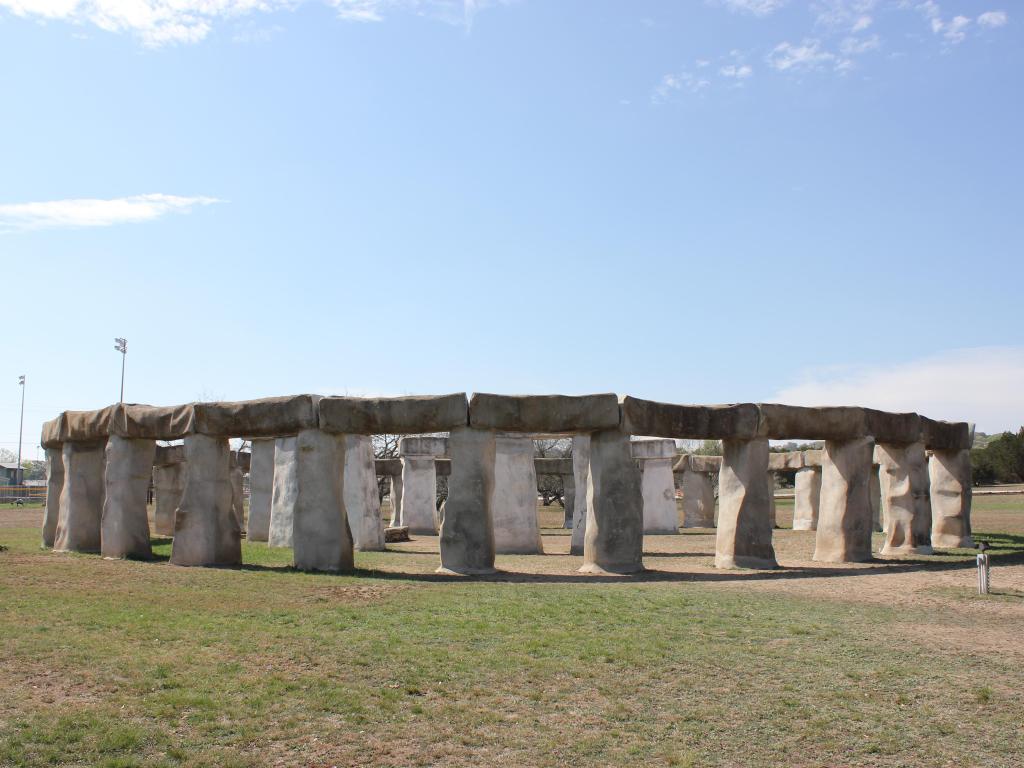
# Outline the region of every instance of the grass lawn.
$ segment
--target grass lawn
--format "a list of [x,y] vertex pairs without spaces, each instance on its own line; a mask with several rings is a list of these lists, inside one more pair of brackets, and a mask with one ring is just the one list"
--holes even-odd
[[[977,499],[974,525],[994,544],[994,595],[974,595],[973,551],[933,558],[828,568],[809,562],[814,533],[779,530],[775,539],[783,569],[770,574],[713,570],[713,531],[646,538],[646,564],[653,571],[639,578],[578,577],[558,509],[542,509],[547,556],[498,557],[504,575],[486,581],[435,577],[437,538],[423,537],[381,553],[356,553],[358,572],[345,576],[309,575],[290,570],[290,552],[245,542],[242,570],[186,569],[159,562],[113,562],[86,555],[58,555],[38,549],[38,510],[0,512],[0,634],[0,765],[199,766],[347,765],[994,766],[1021,766],[1024,743],[1024,496]],[[170,540],[154,539],[157,555],[168,556]]]

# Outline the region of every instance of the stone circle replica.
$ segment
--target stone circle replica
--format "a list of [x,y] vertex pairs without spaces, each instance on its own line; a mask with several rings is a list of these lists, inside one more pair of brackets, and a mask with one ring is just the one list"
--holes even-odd
[[[361,398],[302,395],[237,402],[210,402],[164,407],[120,403],[97,411],[66,411],[42,427],[48,466],[48,488],[42,534],[43,545],[56,551],[97,552],[108,558],[152,558],[147,502],[151,478],[155,495],[154,533],[173,537],[170,563],[186,566],[236,566],[242,563],[242,473],[251,475],[247,538],[292,548],[297,570],[337,572],[353,569],[353,550],[385,549],[376,477],[390,476],[394,526],[406,526],[412,534],[439,535],[440,572],[467,575],[493,574],[496,553],[543,553],[536,513],[537,474],[563,477],[572,553],[583,556],[582,572],[624,574],[642,571],[642,535],[678,533],[674,475],[682,475],[684,527],[716,526],[712,476],[719,478],[715,565],[720,568],[775,568],[773,471],[796,471],[794,529],[815,530],[814,560],[831,563],[868,561],[879,512],[886,525],[882,554],[929,554],[933,549],[971,546],[970,425],[933,420],[915,413],[891,413],[859,407],[802,407],[774,404],[680,405],[607,394],[527,396],[458,393],[442,396]],[[536,436],[572,436],[572,458],[534,459],[532,439]],[[722,440],[721,457],[676,454],[676,439]],[[372,434],[400,434],[399,459],[374,460],[371,439]],[[821,440],[824,450],[770,453],[771,439]],[[448,498],[440,510],[435,509],[436,476],[448,475]],[[229,438],[252,440],[252,454],[231,452]],[[179,441],[184,445],[158,446],[156,441]]]

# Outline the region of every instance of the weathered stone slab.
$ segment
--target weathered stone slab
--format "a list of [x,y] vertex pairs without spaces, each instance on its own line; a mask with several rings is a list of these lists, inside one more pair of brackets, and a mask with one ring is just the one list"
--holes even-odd
[[559,475],[564,476],[573,474],[573,463],[571,458],[547,457],[538,457],[534,459],[535,471],[537,475]]
[[495,549],[496,554],[544,554],[537,517],[537,477],[535,472],[533,440],[529,437],[496,436],[495,444],[494,482],[491,501]]
[[470,424],[473,428],[526,433],[564,433],[585,432],[618,427],[620,420],[618,398],[613,394],[599,394],[579,396],[551,395],[538,396],[528,395],[501,395],[475,392],[470,399]]
[[[643,534],[650,535],[678,534],[679,525],[678,514],[675,497],[675,484],[672,469],[674,457],[644,459],[640,461],[641,475],[641,490],[643,514]],[[672,445],[674,452],[674,441],[669,440]]]
[[915,413],[894,413],[865,408],[865,435],[873,437],[876,443],[882,443],[898,445],[916,442],[920,439],[921,427],[921,417]]
[[240,531],[245,531],[244,487],[244,475],[242,469],[235,462],[234,457],[234,452],[232,452],[232,459],[230,463],[229,476],[232,492],[231,509],[237,523]]
[[107,440],[105,459],[104,500],[101,522],[101,553],[104,558],[118,559],[123,558],[152,559],[147,506],[149,484],[152,476],[155,445],[154,440],[130,439],[112,435]]
[[252,541],[267,542],[269,537],[273,486],[275,443],[274,439],[254,439],[252,443],[252,452],[250,468],[250,498],[247,531],[247,540]]
[[371,435],[378,434],[410,434],[436,432],[442,432],[468,424],[468,404],[465,393],[454,393],[450,395],[382,398],[326,397],[320,400],[320,425],[323,430],[334,433]]
[[588,493],[590,462],[590,437],[588,433],[584,435],[575,435],[572,439],[573,484],[575,489],[575,496],[574,513],[570,543],[570,555],[582,555],[584,551],[586,524],[588,516]]
[[[401,474],[389,476],[390,484],[390,492],[389,494],[392,511],[389,528],[401,528],[406,531],[406,535],[408,535],[408,526],[404,526],[402,515],[402,498],[404,494]],[[389,541],[386,536],[387,531],[385,529],[385,542]]]
[[[571,530],[573,526],[573,522],[576,504],[576,491],[573,472],[566,474],[560,474],[563,484],[563,498],[564,508],[563,529]],[[562,460],[569,462],[571,469],[571,458]]]
[[388,526],[384,531],[385,543],[392,543],[410,541],[410,535],[407,527],[401,526]]
[[675,459],[677,455],[675,440],[669,439],[650,439],[646,440],[634,440],[630,442],[631,455],[635,460],[658,459]]
[[491,431],[461,427],[450,430],[449,448],[452,459],[452,472],[449,482],[449,491],[440,532],[441,565],[438,572],[465,575],[482,575],[494,573],[495,546],[491,503],[494,488],[495,436]]
[[690,454],[680,457],[673,469],[674,472],[684,472],[688,470],[694,472],[710,474],[719,474],[722,463],[722,456],[714,456]]
[[768,440],[763,438],[747,440],[723,440],[723,457],[719,480],[719,510],[716,540],[715,567],[720,568],[746,568],[769,569],[778,567],[772,542],[771,493],[768,482]]
[[375,459],[375,471],[378,476],[382,476],[397,477],[401,475],[402,469],[401,458],[387,458],[385,459]]
[[859,562],[871,559],[872,512],[869,498],[870,484],[869,478],[872,468],[873,440],[861,437],[842,441],[826,441],[823,457],[820,504],[814,560],[824,562]]
[[60,500],[57,525],[54,542],[55,551],[98,553],[101,547],[101,523],[104,495],[105,448],[106,438],[89,442],[64,442],[62,452],[65,476]]
[[796,471],[795,484],[793,530],[816,530],[819,516],[822,473],[820,465],[804,467]]
[[164,466],[185,461],[184,444],[177,444],[179,445],[163,446],[157,445],[155,450],[153,462],[155,466]]
[[205,435],[221,437],[281,437],[294,435],[304,429],[316,428],[318,424],[317,395],[298,395],[232,402],[210,402],[194,404],[194,431]]
[[42,427],[40,442],[41,446],[46,449],[60,449],[63,443],[64,423],[64,416],[63,413],[56,418],[44,423]]
[[819,450],[809,450],[803,451],[803,467],[816,467],[820,468],[822,466],[823,450],[817,449]]
[[846,440],[864,436],[866,432],[866,416],[863,408],[842,406],[810,407],[762,403],[757,405],[760,411],[759,435],[771,439],[795,439]]
[[882,521],[882,493],[879,469],[878,465],[873,465],[871,471],[869,478],[869,497],[872,513],[872,528],[873,532],[880,532],[883,530]]
[[[295,493],[292,540],[294,565],[298,570],[309,571],[338,572],[351,570],[354,566],[353,543],[346,512],[344,483],[349,478],[345,468],[345,444],[341,438],[318,429],[306,429],[299,432],[295,439],[294,469]],[[368,464],[364,459],[361,473],[372,476],[372,452]],[[381,549],[383,536],[381,531]]]
[[227,439],[200,434],[185,437],[186,469],[185,488],[175,516],[175,530],[170,560],[171,564],[187,566],[232,566],[241,564],[241,532],[231,508],[232,494],[230,478],[230,451]]
[[46,452],[47,491],[42,528],[42,547],[46,549],[53,548],[59,519],[60,499],[64,482],[64,468],[62,451],[61,447],[47,447]]
[[402,458],[403,470],[401,478],[402,488],[401,515],[401,523],[408,528],[411,535],[437,535],[436,506],[437,491],[436,476],[436,465],[433,456],[419,456],[406,456]]
[[384,551],[383,524],[379,500],[379,495],[374,464],[372,438],[366,435],[344,435],[344,498],[349,527],[355,548],[360,551]]
[[642,571],[643,517],[640,473],[631,455],[629,435],[618,429],[593,432],[590,437],[590,460],[587,496],[587,518],[584,542],[583,564],[579,572],[627,574]]
[[90,411],[65,411],[62,416],[61,441],[76,441],[87,442],[105,439],[110,433],[110,423],[115,406],[109,406],[101,409]]
[[158,407],[140,404],[118,404],[111,407],[109,430],[110,434],[130,439],[174,440],[181,439],[194,432],[194,410],[192,404],[164,407]]
[[972,442],[970,426],[967,422],[950,422],[934,420],[923,416],[921,418],[922,435],[921,439],[928,450],[969,450]]
[[186,465],[182,457],[182,461],[161,465],[153,466],[154,504],[154,532],[160,536],[173,536],[175,531],[175,515],[185,488]]
[[439,458],[448,456],[448,439],[444,437],[424,436],[410,436],[401,438],[399,442],[399,456],[431,456]]
[[678,439],[740,439],[755,437],[758,427],[758,407],[751,403],[723,405],[679,405],[639,399],[626,396],[622,403],[622,419],[623,429],[630,434],[645,435]]
[[772,471],[787,471],[799,469],[803,467],[803,455],[801,451],[793,451],[789,452],[769,452],[769,469]]
[[918,549],[921,554],[932,554],[931,540],[932,514],[928,461],[924,442],[916,442],[907,447],[907,458],[910,468],[910,477],[915,503],[914,519],[913,524],[915,538],[918,543]]
[[931,542],[933,547],[945,549],[974,547],[970,517],[972,498],[970,451],[964,450],[935,450],[929,460],[930,496],[932,516]]
[[294,514],[298,492],[297,467],[297,445],[295,436],[275,439],[273,484],[268,546],[273,547],[291,547],[293,542]]
[[912,555],[921,554],[914,530],[915,503],[910,474],[910,462],[907,455],[907,445],[879,443],[874,447],[874,459],[879,465],[879,472],[882,514],[885,519],[884,527],[885,535],[880,555]]
[[683,528],[690,528],[697,527],[704,528],[715,528],[715,500],[712,476],[708,473],[692,471],[687,469],[682,473],[681,486],[683,494]]

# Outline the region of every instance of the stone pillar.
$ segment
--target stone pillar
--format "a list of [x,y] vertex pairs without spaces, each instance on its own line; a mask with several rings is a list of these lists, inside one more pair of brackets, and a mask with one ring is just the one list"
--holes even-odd
[[775,496],[775,492],[776,476],[774,471],[769,471],[767,475],[769,510],[769,517],[772,528],[778,528],[777,512]]
[[247,540],[252,541],[267,542],[269,535],[273,489],[275,441],[271,439],[252,440],[252,451],[250,469],[250,498],[247,531]]
[[59,505],[58,520],[54,542],[55,551],[99,553],[101,546],[101,523],[104,494],[104,471],[106,439],[92,442],[64,442],[62,453],[65,476]]
[[930,498],[932,517],[931,542],[934,548],[974,548],[970,518],[972,499],[971,467],[969,450],[935,450],[929,460]]
[[[295,501],[293,507],[293,557],[295,566],[298,570],[336,572],[352,570],[354,566],[353,543],[346,511],[346,492],[345,485],[351,476],[362,483],[365,467],[349,474],[345,457],[347,443],[362,453],[361,440],[348,441],[349,436],[334,436],[317,429],[301,430],[295,439],[294,470]],[[372,450],[370,460],[370,478],[374,479]],[[379,526],[380,516],[378,508],[377,520]],[[358,464],[365,464],[364,456]]]
[[869,480],[870,484],[869,489],[869,496],[872,512],[872,529],[875,533],[883,531],[882,515],[882,491],[880,479],[880,473],[881,469],[879,465],[874,464],[871,469]]
[[297,450],[295,437],[276,438],[274,452],[274,466],[270,521],[268,536],[268,547],[292,547],[294,510],[298,490],[296,474],[296,454]]
[[814,560],[824,562],[859,562],[871,559],[872,512],[869,497],[873,447],[873,442],[869,437],[843,441],[826,441],[822,457],[822,484]]
[[[452,459],[444,517],[440,532],[440,547],[441,565],[437,572],[467,575],[482,575],[494,573],[495,548],[493,522],[490,507],[494,489],[495,437],[494,432],[466,427],[453,428],[448,439],[449,452]],[[408,478],[402,474],[405,484],[403,504],[405,510],[409,492]]]
[[344,435],[344,502],[350,530],[355,548],[360,551],[381,551],[385,550],[382,518],[371,437],[366,435]]
[[715,528],[715,500],[712,476],[708,473],[692,471],[689,467],[683,471],[681,483],[683,498],[684,528]]
[[101,554],[107,558],[152,559],[147,505],[149,485],[153,471],[153,462],[156,449],[155,440],[129,439],[111,435],[107,441],[105,456],[104,499],[101,523]]
[[914,536],[921,554],[933,554],[931,543],[932,515],[928,461],[924,443],[918,442],[907,447],[907,455],[910,466],[910,478],[915,502],[914,525]]
[[631,454],[629,435],[617,429],[594,432],[590,437],[589,479],[587,489],[587,518],[584,542],[584,561],[580,573],[613,573],[624,574],[642,571],[643,519],[643,506],[640,474]]
[[746,440],[723,439],[723,456],[719,479],[719,510],[716,543],[715,566],[719,568],[748,568],[769,569],[778,567],[772,542],[772,524],[768,482],[768,440],[763,438]]
[[[885,518],[885,534],[880,553],[884,555],[909,555],[922,554],[921,542],[916,539],[914,527],[915,503],[910,474],[910,462],[907,455],[908,447],[903,445],[880,444],[874,448],[874,458],[879,464],[879,472],[881,495],[881,508]],[[930,546],[925,545],[926,552],[930,552]]]
[[232,452],[231,457],[229,475],[232,491],[232,496],[231,507],[240,531],[245,531],[244,488],[244,474],[242,468],[237,465],[234,452]]
[[563,528],[570,530],[572,529],[574,512],[576,501],[576,490],[573,474],[561,474],[560,476],[563,486],[564,517]]
[[186,465],[184,461],[155,466],[153,470],[154,498],[155,502],[154,519],[154,532],[160,536],[174,536],[175,514],[180,502],[184,489],[186,470]]
[[675,497],[675,488],[672,467],[676,457],[675,441],[668,439],[633,441],[630,446],[633,457],[640,462],[641,474],[641,492],[643,511],[643,533],[648,535],[667,534],[677,534],[679,526],[678,514]]
[[390,501],[392,509],[392,513],[390,521],[390,527],[400,527],[404,525],[402,521],[402,510],[403,484],[401,475],[390,475]]
[[808,466],[797,470],[795,478],[795,486],[794,507],[793,530],[816,530],[818,521],[820,496],[822,480],[822,471],[820,466]]
[[64,483],[64,469],[62,448],[46,448],[47,470],[47,491],[42,529],[42,548],[53,549],[59,517],[60,501]]
[[230,477],[230,451],[227,439],[198,434],[185,436],[186,473],[185,488],[175,518],[175,532],[170,560],[172,564],[187,566],[232,566],[241,564],[241,544],[240,531],[231,506],[232,495]]
[[576,502],[574,506],[574,515],[570,546],[570,555],[583,555],[586,526],[588,515],[588,493],[590,462],[590,435],[574,435],[572,444],[573,484],[576,491]]
[[411,535],[436,535],[437,493],[435,458],[444,454],[448,449],[445,438],[417,437],[405,437],[400,440],[399,451],[402,462],[402,498],[401,507],[402,525],[407,526]]
[[495,437],[494,483],[491,501],[495,548],[496,554],[544,554],[537,517],[537,479],[534,461],[534,443],[530,436],[502,435]]

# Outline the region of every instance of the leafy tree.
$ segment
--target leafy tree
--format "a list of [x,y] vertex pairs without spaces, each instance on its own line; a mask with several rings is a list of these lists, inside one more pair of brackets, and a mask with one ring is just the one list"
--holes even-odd
[[982,451],[985,457],[979,458],[979,463],[983,470],[990,468],[997,482],[1004,482],[1011,483],[1024,482],[1024,426],[1016,433],[1006,432],[991,440]]

